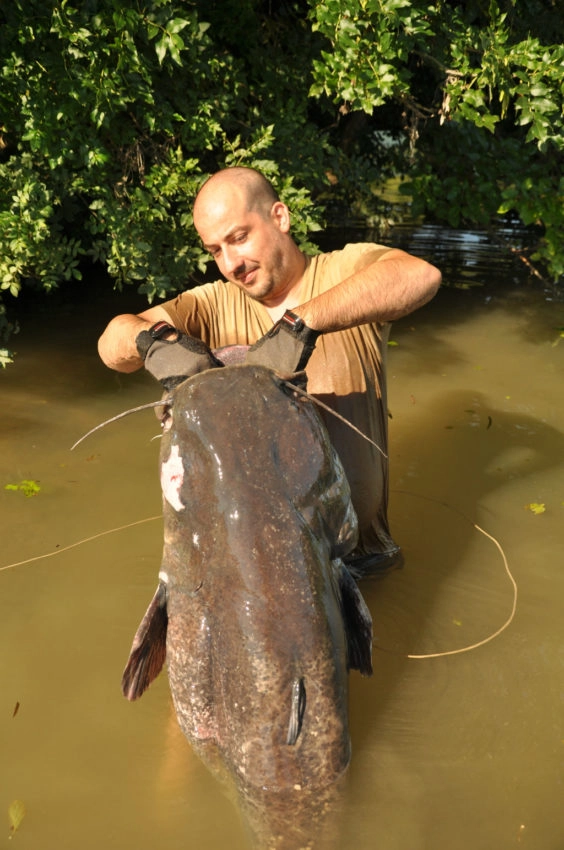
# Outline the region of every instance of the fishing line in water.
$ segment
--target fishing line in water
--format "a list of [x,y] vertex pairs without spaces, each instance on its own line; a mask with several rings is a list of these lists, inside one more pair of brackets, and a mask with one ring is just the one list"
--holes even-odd
[[443,501],[424,495],[402,490],[396,490],[392,492],[408,495],[439,504],[456,513],[483,535],[494,543],[502,558],[505,572],[511,584],[513,592],[511,611],[505,622],[491,634],[481,640],[463,647],[432,653],[416,654],[397,652],[374,644],[374,648],[389,654],[398,655],[405,658],[419,660],[437,658],[462,654],[476,649],[492,641],[505,631],[513,621],[516,612],[518,595],[518,587],[509,567],[508,561],[504,551],[498,540],[458,509]]
[[61,554],[72,549],[105,536],[139,525],[162,518],[162,514],[149,517],[126,524],[118,527],[103,531],[51,552],[29,558],[24,560],[0,567],[1,572],[57,555]]
[[[513,596],[511,612],[506,621],[494,632],[485,638],[479,641],[464,647],[432,653],[423,654],[401,653],[375,644],[373,648],[382,652],[416,660],[437,658],[461,654],[478,648],[492,641],[508,628],[514,618],[516,612],[518,593],[517,584],[510,570],[507,559],[501,545],[497,539],[467,517],[460,511],[439,500],[406,491],[395,491],[438,503],[458,513],[478,531],[493,542],[500,553],[504,564],[504,568],[513,588]],[[33,557],[0,567],[1,572],[57,555],[105,536],[162,518],[161,514],[129,523],[118,527],[103,531],[49,553]]]
[[[105,536],[158,519],[162,518],[162,514],[150,517],[132,522],[118,527],[103,531],[48,553],[36,556],[7,565],[0,567],[1,572],[61,554],[79,546],[88,543]],[[161,401],[146,403],[118,414],[96,426],[85,434],[71,446],[71,452],[88,437],[105,426],[121,419],[133,413],[139,412],[148,409],[166,405],[169,399],[164,397]]]
[[435,658],[464,653],[478,648],[488,643],[493,640],[509,627],[515,616],[517,605],[518,591],[517,584],[511,572],[504,552],[500,544],[495,537],[491,535],[475,523],[472,523],[473,527],[493,542],[499,551],[503,560],[505,571],[512,585],[513,593],[512,607],[508,618],[495,632],[483,639],[467,646],[456,649],[434,653],[418,655],[419,654],[408,654],[407,657],[413,659],[418,659]]

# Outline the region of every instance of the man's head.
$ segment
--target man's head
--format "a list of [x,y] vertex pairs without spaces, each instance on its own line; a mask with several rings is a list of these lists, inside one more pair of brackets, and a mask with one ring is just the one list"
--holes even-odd
[[197,195],[194,208],[195,213],[201,203],[204,203],[217,192],[221,194],[230,190],[235,190],[246,199],[249,209],[262,213],[266,217],[270,212],[272,205],[280,200],[272,184],[259,172],[254,169],[246,167],[231,167],[219,171],[206,180]]
[[207,180],[196,197],[194,208],[194,223],[205,247],[211,254],[225,278],[239,286],[251,297],[269,304],[284,296],[285,292],[294,283],[298,266],[303,272],[303,258],[290,235],[290,216],[288,208],[279,199],[274,189],[264,176],[250,168],[235,167],[220,171]]

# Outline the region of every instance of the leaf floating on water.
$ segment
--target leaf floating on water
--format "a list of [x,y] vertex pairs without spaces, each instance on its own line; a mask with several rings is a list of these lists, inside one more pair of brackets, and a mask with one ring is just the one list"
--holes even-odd
[[399,344],[398,342],[393,340],[389,340],[386,344],[390,347],[395,347],[399,346]]
[[546,511],[546,507],[544,503],[531,503],[525,506],[525,507],[533,513],[536,514],[541,514]]
[[8,809],[8,816],[10,824],[10,833],[9,838],[12,838],[20,826],[25,814],[25,804],[20,800],[14,800],[10,805]]
[[4,489],[10,491],[22,491],[26,497],[31,497],[36,495],[40,492],[41,488],[38,482],[34,480],[25,479],[17,484],[10,483],[5,485]]

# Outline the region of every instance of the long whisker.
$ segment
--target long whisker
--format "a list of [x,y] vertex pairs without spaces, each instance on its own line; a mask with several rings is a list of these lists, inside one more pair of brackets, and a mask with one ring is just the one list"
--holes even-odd
[[347,419],[314,396],[289,381],[284,380],[283,383],[292,390],[307,398],[315,404],[325,410],[336,418],[340,420],[350,428],[357,433],[377,449],[384,458],[388,459],[388,455],[384,452],[380,446]]
[[74,450],[78,445],[88,437],[105,426],[129,415],[143,410],[153,408],[170,404],[172,398],[168,397],[155,402],[147,403],[120,413],[109,419],[97,425],[85,434],[74,443],[70,450]]

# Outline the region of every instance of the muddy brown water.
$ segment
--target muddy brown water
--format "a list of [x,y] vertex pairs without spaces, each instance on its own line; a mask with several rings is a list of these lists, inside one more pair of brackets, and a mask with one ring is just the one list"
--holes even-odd
[[[397,236],[398,244],[431,257],[447,271],[448,282],[472,288],[444,288],[432,304],[393,326],[388,357],[392,528],[406,555],[406,567],[382,581],[362,585],[375,626],[374,676],[369,681],[352,673],[350,699],[353,758],[347,780],[339,843],[344,850],[465,850],[520,848],[559,850],[564,846],[564,560],[563,305],[553,293],[527,277],[518,261],[508,261],[480,234],[453,234],[432,230]],[[94,435],[71,454],[70,445],[92,426],[117,412],[158,397],[147,375],[117,376],[98,362],[94,343],[106,320],[121,309],[120,303],[103,297],[97,302],[43,308],[22,319],[22,333],[13,339],[17,363],[0,375],[2,410],[0,429],[0,567],[47,555],[0,572],[0,845],[44,850],[182,848],[242,850],[248,846],[235,809],[190,750],[174,723],[166,676],[162,675],[138,703],[129,704],[121,696],[119,682],[135,629],[155,587],[161,549],[160,496],[157,476],[158,426],[151,410],[128,418]],[[477,643],[496,632],[510,617],[514,592],[499,549],[473,525],[477,524],[500,542],[519,590],[516,617],[497,638],[471,651],[432,659],[411,659],[406,656],[443,652]],[[14,799],[25,803],[25,817],[9,844],[8,808]],[[39,481],[40,493],[31,497],[4,487],[26,480]]]

